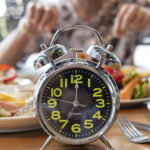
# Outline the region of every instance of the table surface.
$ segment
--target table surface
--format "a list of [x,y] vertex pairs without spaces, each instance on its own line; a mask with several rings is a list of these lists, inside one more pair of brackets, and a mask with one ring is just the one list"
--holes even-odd
[[[42,129],[30,132],[14,133],[4,134],[0,134],[0,150],[39,150],[42,145],[48,136]],[[110,129],[105,135],[109,140],[115,149],[116,150],[150,150],[150,144],[135,144],[129,141],[122,133],[115,123],[114,123],[112,127]],[[82,146],[73,146],[62,144],[52,139],[51,143],[49,144],[45,150],[108,150],[108,148],[99,140],[96,141]],[[147,109],[146,106],[142,106],[137,108],[123,109],[120,110],[119,114],[125,114],[129,119],[130,120],[150,124],[150,113]],[[150,137],[150,133],[142,132],[146,135]]]

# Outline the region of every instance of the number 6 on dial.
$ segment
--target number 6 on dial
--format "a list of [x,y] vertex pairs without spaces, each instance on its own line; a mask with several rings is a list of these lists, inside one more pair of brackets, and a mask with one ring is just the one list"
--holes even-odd
[[74,133],[80,133],[81,131],[80,124],[73,124],[71,128],[71,131]]

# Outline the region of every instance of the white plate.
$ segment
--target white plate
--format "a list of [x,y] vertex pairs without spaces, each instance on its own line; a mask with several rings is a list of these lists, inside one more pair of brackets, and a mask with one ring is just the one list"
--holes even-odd
[[[38,129],[40,128],[38,121],[35,116],[18,116],[16,117],[0,117],[0,133],[17,132],[28,131]],[[6,85],[4,84],[0,85],[0,92],[9,92],[11,94],[15,94],[19,97],[28,97],[27,99],[32,96],[33,96],[33,92],[35,85],[31,84],[30,85],[30,80],[26,79],[22,79],[18,78],[18,82],[19,82],[23,81],[24,83],[18,86],[14,85]]]
[[146,102],[150,101],[150,97],[147,98],[137,99],[124,100],[120,100],[120,105],[123,106],[131,106],[140,104]]
[[25,116],[23,117],[0,117],[0,133],[18,132],[27,131],[35,130],[40,128],[40,126],[38,122],[38,121],[35,116],[30,116],[32,117],[27,116],[27,117]]

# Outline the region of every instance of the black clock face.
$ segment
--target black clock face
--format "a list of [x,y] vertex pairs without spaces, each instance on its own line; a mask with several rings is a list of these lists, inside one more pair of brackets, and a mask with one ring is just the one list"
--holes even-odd
[[110,92],[107,86],[103,80],[99,76],[92,72],[86,69],[78,68],[71,69],[67,69],[55,75],[47,84],[42,94],[42,98],[40,102],[42,106],[44,120],[46,120],[49,126],[58,133],[66,137],[78,139],[86,138],[95,134],[101,130],[107,122],[109,118],[111,111],[112,104]]

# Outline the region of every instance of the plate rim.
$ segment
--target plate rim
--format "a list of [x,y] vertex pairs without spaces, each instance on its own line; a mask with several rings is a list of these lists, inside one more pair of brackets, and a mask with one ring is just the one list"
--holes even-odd
[[32,115],[34,116],[16,116],[12,117],[14,116],[10,117],[0,117],[0,121],[3,120],[15,120],[13,119],[17,120],[28,119],[36,118],[36,115]]
[[145,97],[147,98],[136,99],[132,99],[124,100],[120,100],[120,104],[127,104],[125,103],[131,104],[136,103],[140,103],[148,101],[150,101],[150,97]]

